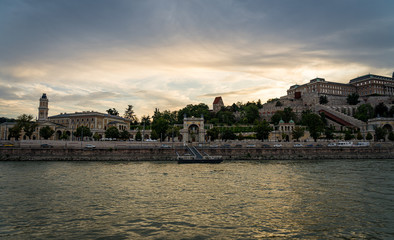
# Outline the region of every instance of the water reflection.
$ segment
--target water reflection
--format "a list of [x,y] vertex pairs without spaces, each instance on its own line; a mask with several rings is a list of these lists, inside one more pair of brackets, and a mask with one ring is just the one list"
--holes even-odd
[[387,238],[394,235],[391,229],[394,220],[389,213],[393,212],[394,181],[392,161],[283,161],[261,162],[231,162],[215,165],[178,165],[174,163],[92,162],[0,162],[0,205],[2,212],[0,219],[0,238],[55,238],[61,236],[65,238],[96,238],[107,237],[119,239],[152,239],[165,238],[174,239],[187,238],[206,239],[289,238],[311,239],[322,238]]

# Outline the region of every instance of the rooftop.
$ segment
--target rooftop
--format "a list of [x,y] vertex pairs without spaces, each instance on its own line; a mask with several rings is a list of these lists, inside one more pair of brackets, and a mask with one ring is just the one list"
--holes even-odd
[[351,83],[352,83],[365,80],[371,79],[386,80],[393,81],[393,78],[389,77],[382,76],[371,74],[366,74],[368,75],[364,75],[353,79],[348,82]]
[[131,120],[122,117],[108,114],[104,113],[97,112],[91,111],[82,111],[84,112],[67,113],[63,113],[49,117],[49,119],[58,118],[68,118],[72,117],[89,116],[101,116],[106,117],[113,118],[126,121],[130,121]]
[[217,96],[214,100],[213,104],[219,104],[220,101],[222,101],[222,97],[220,95],[218,98]]

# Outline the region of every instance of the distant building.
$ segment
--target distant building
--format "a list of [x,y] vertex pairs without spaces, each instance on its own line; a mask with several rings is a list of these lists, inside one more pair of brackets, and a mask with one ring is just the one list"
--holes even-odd
[[[394,78],[387,77],[370,74],[352,79],[349,83],[357,88],[357,93],[361,96],[366,96],[375,94],[376,95],[390,96],[394,96]],[[394,72],[393,75],[394,77]]]
[[311,82],[301,85],[294,85],[290,87],[287,91],[287,97],[294,99],[300,99],[304,95],[313,94],[313,93],[331,96],[343,96],[345,97],[352,93],[356,93],[361,97],[373,95],[390,96],[394,96],[394,77],[387,77],[370,74],[359,77],[350,80],[348,84],[332,82],[325,81],[325,78],[316,78],[309,81]]
[[290,87],[287,91],[287,96],[294,99],[300,99],[303,95],[311,93],[315,93],[327,95],[342,96],[346,96],[353,93],[357,92],[357,88],[353,85],[326,81],[324,78],[316,78],[309,81],[311,82],[301,85],[294,85]]
[[221,96],[218,97],[217,96],[214,100],[213,105],[213,112],[217,113],[218,112],[220,111],[223,106],[224,108],[224,104]]
[[105,131],[110,127],[114,126],[120,131],[129,130],[130,126],[131,120],[127,119],[117,116],[96,112],[92,111],[82,111],[84,112],[67,113],[63,113],[54,116],[48,117],[49,121],[59,126],[55,133],[57,140],[62,135],[64,131],[68,132],[75,131],[78,127],[85,126],[89,128],[93,134],[97,133],[100,138],[105,137]]
[[[55,131],[54,135],[49,139],[54,140],[58,140],[64,134],[66,134],[70,140],[76,139],[72,135],[78,127],[83,126],[89,127],[93,134],[98,134],[100,139],[105,137],[105,131],[110,127],[114,126],[120,131],[126,130],[135,136],[136,131],[130,131],[130,126],[131,120],[120,117],[103,113],[88,111],[69,113],[62,113],[58,115],[48,117],[49,110],[48,105],[49,100],[45,92],[39,100],[38,115],[37,123],[39,124],[32,136],[32,140],[37,140],[41,139],[40,132],[41,128],[48,126]],[[0,125],[0,139],[9,139],[9,130],[17,123],[13,122],[14,123],[5,123]],[[21,139],[26,140],[28,139],[22,130]],[[149,138],[150,134],[150,131],[146,131],[147,135],[144,137]]]

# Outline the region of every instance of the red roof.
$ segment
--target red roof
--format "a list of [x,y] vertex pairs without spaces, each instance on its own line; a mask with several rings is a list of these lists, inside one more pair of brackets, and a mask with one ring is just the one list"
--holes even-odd
[[221,97],[216,97],[213,103],[214,104],[218,104],[221,100],[222,102],[222,97],[220,96]]

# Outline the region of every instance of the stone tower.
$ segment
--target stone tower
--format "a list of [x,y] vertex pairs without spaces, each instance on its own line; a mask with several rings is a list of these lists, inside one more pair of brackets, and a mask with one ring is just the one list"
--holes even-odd
[[48,109],[49,111],[48,104],[48,99],[45,92],[43,94],[39,101],[38,116],[38,121],[46,121],[48,118]]
[[214,100],[213,105],[213,112],[217,113],[218,112],[220,111],[223,106],[224,108],[224,104],[221,96],[218,97],[217,96]]

